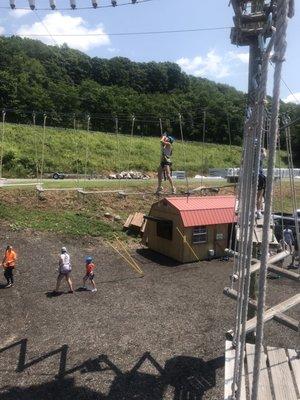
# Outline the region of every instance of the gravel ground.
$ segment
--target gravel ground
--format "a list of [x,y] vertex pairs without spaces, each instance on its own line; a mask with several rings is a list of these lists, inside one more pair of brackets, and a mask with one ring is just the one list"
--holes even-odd
[[[155,400],[222,399],[223,389],[225,332],[233,326],[235,303],[222,294],[223,287],[228,285],[232,266],[230,262],[213,261],[187,265],[177,265],[168,259],[156,255],[142,248],[132,252],[145,273],[145,278],[140,278],[108,247],[103,244],[100,239],[63,237],[49,233],[26,231],[13,232],[3,225],[0,236],[2,249],[8,243],[12,243],[18,251],[19,259],[15,288],[0,290],[0,310],[1,314],[0,337],[0,400],[58,400],[62,399]],[[78,291],[74,294],[67,294],[67,288],[63,285],[64,294],[52,298],[50,292],[55,287],[57,259],[61,245],[67,246],[73,261],[72,279],[76,288],[80,287],[84,269],[84,256],[93,255],[97,266],[96,273],[97,293]],[[266,343],[273,346],[297,348],[297,334],[278,324],[271,322],[266,325]],[[268,305],[273,305],[299,292],[298,283],[282,279],[269,281]],[[299,319],[300,309],[296,307],[287,314]]]

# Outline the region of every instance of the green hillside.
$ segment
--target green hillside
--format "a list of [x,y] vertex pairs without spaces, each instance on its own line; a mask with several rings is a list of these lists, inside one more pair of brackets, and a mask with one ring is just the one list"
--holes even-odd
[[[57,128],[46,128],[45,137],[44,172],[49,173],[60,171],[67,173],[77,173],[77,167],[79,173],[84,173],[87,147],[88,155],[87,172],[101,174],[114,171],[119,172],[123,170],[133,169],[148,172],[156,171],[160,156],[160,147],[159,138],[135,136],[131,139],[128,135],[119,135],[96,132],[77,131]],[[4,137],[3,176],[8,177],[27,177],[36,175],[36,164],[41,168],[42,156],[43,128],[20,125],[6,124]],[[238,167],[240,162],[241,147],[213,144],[204,144],[193,142],[187,142],[183,145],[178,139],[174,145],[173,163],[176,170],[187,170],[190,175],[213,168]],[[186,169],[185,166],[185,153],[186,155]]]

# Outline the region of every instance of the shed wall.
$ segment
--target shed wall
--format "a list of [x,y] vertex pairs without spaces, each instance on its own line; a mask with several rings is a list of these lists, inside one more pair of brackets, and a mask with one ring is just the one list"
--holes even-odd
[[[228,226],[226,223],[221,225],[213,225],[207,226],[207,242],[200,244],[193,244],[193,227],[189,228],[186,228],[185,232],[188,242],[195,252],[201,261],[209,257],[209,250],[213,249],[215,253],[215,257],[221,257],[225,255],[225,249],[228,244]],[[192,262],[196,260],[194,255],[187,245],[184,248],[184,253],[183,262]],[[217,235],[219,235],[219,239],[217,239]],[[223,238],[221,240],[221,234]]]
[[160,203],[155,203],[151,209],[150,216],[153,217],[169,220],[173,222],[172,235],[172,240],[165,239],[157,236],[157,222],[149,220],[148,219],[146,229],[144,235],[143,242],[151,249],[165,255],[178,261],[183,262],[183,246],[182,239],[176,228],[178,227],[183,233],[183,229],[181,218],[177,210],[172,207],[168,206],[164,206]]

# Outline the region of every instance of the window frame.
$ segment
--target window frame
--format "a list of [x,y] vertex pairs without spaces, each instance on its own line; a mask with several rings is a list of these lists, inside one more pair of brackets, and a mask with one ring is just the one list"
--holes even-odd
[[208,239],[208,233],[207,226],[200,226],[196,227],[193,227],[192,236],[192,244],[196,244],[195,245],[199,244],[203,244],[207,243]]
[[156,234],[159,238],[171,241],[173,240],[173,221],[169,220],[161,220],[156,222]]

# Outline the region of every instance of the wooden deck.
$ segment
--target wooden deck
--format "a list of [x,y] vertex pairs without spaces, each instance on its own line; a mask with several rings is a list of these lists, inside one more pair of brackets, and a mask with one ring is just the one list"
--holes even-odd
[[[261,359],[261,368],[258,400],[300,400],[300,360],[295,350],[270,347],[264,347]],[[255,346],[247,343],[243,368],[243,375],[241,396],[241,400],[250,400],[254,363],[254,354]],[[225,354],[225,373],[224,400],[230,400],[233,377],[235,352],[230,341],[226,341]]]

